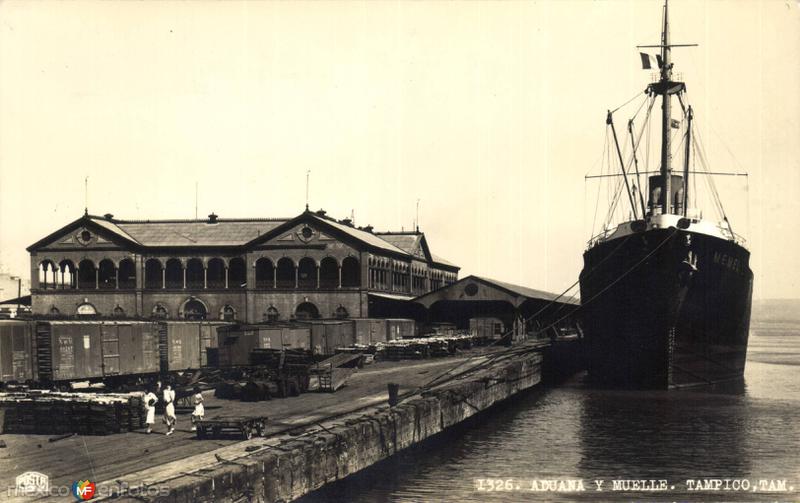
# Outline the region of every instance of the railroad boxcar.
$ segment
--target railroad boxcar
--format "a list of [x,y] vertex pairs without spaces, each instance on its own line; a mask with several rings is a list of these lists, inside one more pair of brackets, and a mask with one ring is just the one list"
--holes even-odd
[[301,322],[309,327],[311,336],[310,344],[313,354],[322,355],[332,355],[336,353],[336,348],[351,346],[355,343],[355,328],[352,320],[315,320],[311,321]]
[[414,319],[386,319],[387,340],[396,340],[406,338],[413,338],[417,336],[416,323]]
[[291,324],[282,327],[281,336],[281,344],[285,347],[295,349],[311,349],[311,340],[310,329],[307,327],[292,325]]
[[159,356],[161,373],[176,372],[198,368],[208,365],[207,348],[216,347],[217,343],[216,329],[221,326],[232,325],[224,322],[190,321],[163,321],[158,323],[159,333]]
[[16,320],[0,320],[0,383],[16,382],[21,383],[36,380],[36,359],[32,325],[30,321]]
[[35,322],[35,338],[38,379],[44,382],[55,382],[81,380],[114,380],[121,377],[155,373],[159,372],[158,349],[158,333],[156,324],[152,322],[119,321],[39,321]]
[[387,342],[386,322],[384,319],[380,319],[358,318],[359,319],[351,319],[354,325],[355,339],[355,343],[366,346],[380,342]]
[[310,327],[293,324],[276,323],[278,324],[248,325],[222,326],[217,329],[218,338],[217,349],[219,367],[250,365],[250,352],[254,349],[310,349]]
[[208,365],[208,348],[216,348],[218,343],[217,333],[217,329],[222,326],[229,326],[233,323],[209,321],[204,321],[199,324],[200,334],[201,348],[204,348],[201,352],[201,365],[204,366]]

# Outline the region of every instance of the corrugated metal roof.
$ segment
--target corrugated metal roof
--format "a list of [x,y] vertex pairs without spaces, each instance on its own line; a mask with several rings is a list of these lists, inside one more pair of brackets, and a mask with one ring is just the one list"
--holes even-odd
[[559,298],[559,296],[550,292],[543,291],[504,282],[489,278],[477,276],[471,276],[488,283],[493,284],[527,298],[548,300],[552,301],[558,298],[558,302],[575,304],[579,303],[574,300],[570,301],[566,296]]
[[[549,301],[566,304],[580,304],[577,300],[566,296],[560,297],[553,293],[504,282],[489,278],[472,275],[469,275],[451,284],[421,295],[413,300],[429,308],[433,303],[443,300],[462,301],[471,299],[464,297],[464,287],[471,282],[482,283],[486,289],[493,289],[504,296],[510,296],[513,300],[509,300],[513,305],[518,306],[531,299]],[[487,297],[494,297],[490,293]]]

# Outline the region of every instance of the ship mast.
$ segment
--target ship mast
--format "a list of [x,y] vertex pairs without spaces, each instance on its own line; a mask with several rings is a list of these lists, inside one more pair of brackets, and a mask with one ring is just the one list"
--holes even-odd
[[[692,47],[698,44],[674,44],[670,43],[668,8],[668,0],[665,0],[663,11],[663,29],[660,45],[640,45],[639,48],[660,48],[660,77],[659,81],[648,86],[648,94],[653,95],[662,95],[662,128],[661,161],[660,171],[661,177],[660,187],[662,191],[661,204],[661,214],[670,213],[673,205],[672,188],[672,165],[671,140],[670,136],[672,124],[671,113],[671,98],[673,94],[684,92],[686,88],[683,82],[672,81],[672,75],[671,48],[676,47]],[[684,194],[686,191],[686,180],[684,180]]]
[[670,212],[671,204],[671,146],[670,142],[671,124],[671,96],[668,90],[671,79],[672,69],[670,54],[670,48],[668,16],[668,0],[665,0],[664,13],[661,54],[663,62],[661,68],[661,83],[663,84],[662,105],[662,135],[661,158],[661,169],[663,193],[662,214],[666,214]]

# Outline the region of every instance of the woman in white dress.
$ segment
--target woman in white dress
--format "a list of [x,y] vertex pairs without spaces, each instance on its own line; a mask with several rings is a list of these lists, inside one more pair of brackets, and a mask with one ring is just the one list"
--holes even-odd
[[146,422],[147,428],[146,433],[152,433],[152,427],[155,422],[155,406],[158,399],[155,393],[151,390],[145,394],[143,402],[146,410]]
[[203,396],[200,391],[199,387],[195,387],[194,390],[193,402],[194,404],[194,410],[191,417],[192,421],[192,425],[191,431],[196,431],[198,424],[202,422],[204,414]]
[[174,428],[177,420],[176,416],[174,403],[175,399],[175,391],[172,389],[170,384],[166,384],[163,394],[163,399],[165,403],[164,421],[167,427],[166,435],[174,434]]

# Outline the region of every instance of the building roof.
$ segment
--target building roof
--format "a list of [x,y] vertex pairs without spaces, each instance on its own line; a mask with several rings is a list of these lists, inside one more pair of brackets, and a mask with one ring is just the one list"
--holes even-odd
[[408,232],[380,232],[376,233],[380,238],[388,242],[414,256],[418,256],[419,251],[433,262],[437,264],[455,268],[459,267],[439,256],[433,254],[430,250],[424,234],[418,231],[410,231]]
[[27,295],[13,298],[2,301],[0,301],[0,305],[20,305],[31,306],[31,295],[29,294]]
[[331,226],[338,230],[347,234],[356,239],[366,243],[374,247],[405,255],[410,254],[405,250],[401,249],[390,242],[377,235],[358,228],[340,223],[332,219],[320,216],[314,213],[308,213],[315,219]]
[[530,288],[500,281],[489,278],[477,276],[470,276],[505,289],[524,297],[543,300],[556,301],[563,303],[576,304],[580,303],[576,300],[549,292]]
[[243,219],[218,219],[215,223],[211,223],[207,220],[199,221],[195,220],[147,221],[123,221],[105,222],[108,228],[124,237],[129,236],[136,242],[144,246],[155,247],[194,246],[235,246],[247,243],[273,230],[290,219],[251,220]]
[[[138,247],[159,248],[186,247],[215,247],[220,246],[239,247],[257,244],[289,230],[300,222],[310,220],[319,223],[321,228],[350,238],[371,248],[406,257],[414,255],[414,251],[425,241],[422,233],[377,234],[351,225],[346,221],[340,222],[319,212],[306,211],[293,218],[249,219],[222,219],[213,214],[203,220],[126,220],[116,219],[111,215],[99,216],[87,214],[28,247],[29,252],[46,245],[58,237],[88,224],[93,224],[122,240]],[[455,265],[438,258],[434,262],[458,269]]]
[[422,234],[418,233],[398,233],[381,232],[376,233],[380,238],[405,251],[410,254],[414,254],[417,249],[419,248]]
[[450,262],[445,259],[438,256],[434,254],[431,254],[432,261],[436,263],[452,267],[459,267],[454,264]]
[[[515,306],[519,306],[530,300],[548,301],[558,304],[578,304],[578,300],[548,292],[478,276],[471,275],[463,278],[454,283],[419,296],[413,301],[429,307],[439,301],[507,300]],[[465,286],[471,283],[481,283],[486,287],[467,294]]]

